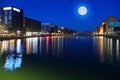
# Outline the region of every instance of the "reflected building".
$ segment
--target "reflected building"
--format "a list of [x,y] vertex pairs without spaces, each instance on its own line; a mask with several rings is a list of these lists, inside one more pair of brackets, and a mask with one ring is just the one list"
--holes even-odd
[[52,37],[48,36],[46,38],[46,54],[48,54],[50,50],[49,51],[50,42],[50,38]]
[[42,37],[40,37],[39,40],[39,45],[38,43],[39,47],[39,51],[41,57],[42,51]]
[[2,40],[1,51],[2,52],[7,52],[9,49],[9,41],[8,40],[4,40],[3,42]]
[[53,56],[57,56],[58,58],[61,57],[62,59],[63,55],[63,51],[64,45],[63,47],[64,42],[63,44],[64,40],[63,42],[63,36],[53,36],[51,37],[52,41],[52,46],[51,55]]
[[103,36],[102,36],[100,37],[99,38],[99,45],[100,57],[101,62],[104,62],[104,58],[103,47]]
[[57,57],[63,57],[63,46],[64,48],[63,42],[63,38],[65,37],[61,36],[58,36],[58,41],[57,39],[58,43],[57,47],[58,51],[57,49],[58,53],[57,51]]
[[22,40],[21,39],[17,39],[16,42],[16,52],[19,53],[23,52],[23,47],[21,42]]
[[15,50],[15,44],[16,46],[15,41],[13,38],[13,40],[9,40],[10,44],[9,45],[9,50],[10,52],[14,52]]
[[27,55],[32,54],[42,53],[43,45],[42,47],[43,41],[43,37],[37,38],[39,37],[34,37],[36,38],[26,38],[26,44],[25,42],[26,49],[25,47],[26,51],[25,51]]
[[36,38],[26,38],[26,54],[37,54],[38,48],[38,37],[34,37]]
[[113,61],[113,41],[114,40],[110,39],[110,43],[109,44],[111,45],[109,46],[110,48],[109,47],[110,51],[109,49],[110,53],[109,57],[111,62]]
[[38,37],[37,37],[33,39],[33,48],[32,53],[37,54],[38,52],[37,53],[38,49]]
[[63,40],[63,36],[46,36],[48,37],[43,37],[37,38],[39,37],[33,38],[26,38],[26,45],[25,43],[26,47],[26,54],[29,54],[27,55],[32,54],[36,54],[41,56],[46,55],[47,56],[51,56],[62,57],[63,53],[64,45],[63,47],[64,41]]
[[120,59],[120,53],[119,44],[120,44],[118,39],[115,39],[103,37],[97,37],[93,38],[94,40],[94,46],[98,46],[95,48],[100,51],[98,52],[99,54],[99,58],[102,63],[106,63],[104,62],[111,63],[115,63],[115,60],[117,63]]
[[26,54],[31,54],[31,50],[32,44],[31,45],[32,39],[33,38],[26,38]]
[[[10,44],[11,46],[9,47],[13,46],[11,47],[15,49],[9,49],[14,51],[10,51],[10,55],[9,53],[8,55],[5,62],[4,67],[5,71],[9,71],[7,70],[13,71],[17,69],[17,68],[21,68],[22,64],[22,59],[23,51],[23,47],[21,41],[21,39],[17,39],[16,41],[14,40],[10,40],[8,41],[12,44]],[[16,43],[13,43],[14,42]],[[15,46],[15,44],[16,44],[16,45]],[[9,51],[9,50],[8,49],[8,51]]]
[[120,44],[118,39],[117,38],[116,45],[116,54],[117,60],[120,60],[120,51],[119,46],[120,48],[119,44]]
[[6,59],[6,61],[4,67],[5,71],[9,71],[7,70],[13,71],[17,69],[17,68],[21,68],[22,62],[22,53],[12,53],[8,55]]
[[11,40],[8,40],[0,41],[1,43],[1,48],[0,49],[2,53],[7,52],[14,52],[14,51],[18,53],[20,53],[22,49],[21,39],[13,40],[15,39]]

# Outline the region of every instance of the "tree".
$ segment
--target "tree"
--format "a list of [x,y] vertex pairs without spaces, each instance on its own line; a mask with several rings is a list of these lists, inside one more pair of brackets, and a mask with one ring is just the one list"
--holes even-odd
[[4,25],[0,25],[0,32],[2,32],[6,30],[6,26]]

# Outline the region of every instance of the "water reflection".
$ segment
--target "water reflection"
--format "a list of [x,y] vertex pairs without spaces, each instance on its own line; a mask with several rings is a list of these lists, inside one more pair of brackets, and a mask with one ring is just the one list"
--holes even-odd
[[119,44],[119,40],[117,38],[116,47],[116,56],[118,61],[120,59],[119,48],[120,47]]
[[52,56],[62,57],[63,53],[63,49],[64,47],[63,42],[63,38],[65,37],[61,36],[56,36],[54,37],[53,35],[52,40]]
[[34,37],[36,38],[26,38],[26,54],[32,54],[30,53],[34,54],[37,54],[38,48],[38,37]]
[[103,37],[99,37],[99,47],[100,45],[99,49],[100,53],[100,58],[102,62],[104,62],[104,58],[103,49]]
[[15,41],[16,40],[9,40],[10,44],[9,43],[9,48],[10,52],[13,52],[15,49],[15,44],[16,46]]
[[3,41],[2,42],[1,52],[7,52],[9,48],[9,41],[7,40]]
[[[13,52],[15,49],[16,44],[15,43],[16,40],[3,40],[5,41],[0,41],[0,46],[1,44],[0,49],[1,53],[8,52]],[[19,46],[21,44],[16,45]],[[18,40],[17,39],[17,41],[18,41]],[[18,47],[18,49],[19,49],[19,48]]]
[[93,46],[98,46],[96,47],[98,51],[99,49],[99,58],[102,63],[106,62],[109,63],[115,63],[119,61],[120,60],[120,56],[119,58],[120,54],[119,51],[120,53],[119,48],[119,39],[115,39],[103,37],[97,37],[95,38],[94,39],[94,43],[95,45]]
[[39,49],[38,47],[39,51],[41,57],[42,49],[42,37],[39,38],[40,41],[38,45],[39,45]]
[[12,71],[18,68],[21,68],[22,62],[22,53],[16,53],[12,52],[14,53],[9,54],[6,59],[6,61],[4,67],[5,71],[9,70]]
[[12,71],[16,69],[21,67],[22,63],[22,58],[23,50],[23,46],[21,40],[22,39],[16,39],[18,40],[14,39],[12,40],[8,40],[0,41],[0,45],[1,45],[0,49],[1,55],[0,53],[1,56],[4,55],[6,56],[6,58],[4,66],[5,71],[9,70]]
[[46,38],[46,54],[48,54],[50,49],[49,46],[50,48],[50,42],[51,38],[52,37],[48,36]]
[[[105,63],[111,63],[120,62],[120,51],[119,47],[120,41],[119,39],[114,39],[103,37],[88,37],[78,36],[74,37],[54,36],[47,36],[45,37],[37,37],[31,38],[19,39],[6,40],[0,41],[0,56],[5,55],[6,57],[4,61],[5,61],[4,66],[5,71],[9,70],[12,71],[16,70],[16,69],[21,67],[22,65],[22,61],[23,53],[27,54],[29,58],[29,56],[30,54],[40,56],[39,60],[40,59],[47,58],[51,59],[52,58],[62,59],[67,57],[68,58],[72,59],[76,58],[79,62],[80,57],[84,55],[88,55],[90,54],[90,59],[92,55],[91,54],[93,54],[88,52],[90,51],[93,49],[95,54],[99,54],[96,56],[92,56],[95,58],[99,55],[99,58],[100,62]],[[91,42],[93,40],[94,44],[91,48],[92,43]],[[81,53],[85,53],[86,54],[81,54]],[[85,58],[86,60],[86,57],[82,57]],[[68,57],[66,56],[67,54],[68,56]],[[77,59],[76,57],[77,54]],[[86,53],[90,53],[88,54]]]
[[45,36],[47,37],[42,37],[30,38],[26,38],[26,54],[37,54],[41,56],[44,55],[58,56],[58,57],[62,56],[64,45],[63,46],[64,38],[63,36]]

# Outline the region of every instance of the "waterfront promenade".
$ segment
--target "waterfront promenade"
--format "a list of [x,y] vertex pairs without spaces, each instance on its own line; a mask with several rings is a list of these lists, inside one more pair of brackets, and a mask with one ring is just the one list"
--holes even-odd
[[73,35],[73,33],[67,33],[63,34],[56,34],[44,35],[38,35],[34,36],[36,35],[26,36],[0,36],[0,40],[4,40],[17,39],[29,38],[34,37],[39,37],[52,36],[62,36]]

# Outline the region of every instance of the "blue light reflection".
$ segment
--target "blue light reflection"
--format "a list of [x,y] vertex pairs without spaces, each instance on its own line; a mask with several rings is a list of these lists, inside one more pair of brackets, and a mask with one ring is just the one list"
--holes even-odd
[[14,71],[16,69],[21,67],[22,63],[22,53],[11,53],[13,54],[9,54],[6,59],[6,61],[4,67],[5,71],[9,71],[7,70]]

